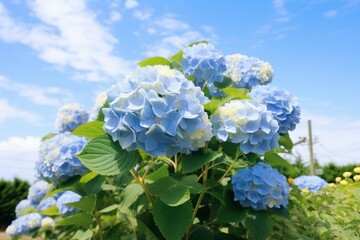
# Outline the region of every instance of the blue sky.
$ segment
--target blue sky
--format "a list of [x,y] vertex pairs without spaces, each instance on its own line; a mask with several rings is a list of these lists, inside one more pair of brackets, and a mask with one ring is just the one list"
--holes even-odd
[[[17,176],[32,180],[34,162],[37,158],[37,150],[41,136],[54,131],[54,121],[57,110],[62,104],[72,102],[80,103],[90,109],[98,93],[108,88],[134,67],[138,61],[150,56],[159,55],[168,56],[178,51],[180,47],[201,39],[207,39],[225,54],[239,53],[269,61],[275,71],[275,76],[272,84],[289,91],[299,98],[302,109],[302,122],[292,134],[294,140],[307,135],[306,120],[311,119],[316,140],[315,155],[322,164],[333,160],[339,164],[360,163],[360,137],[360,0],[321,0],[297,1],[293,0],[255,1],[190,1],[92,0],[0,0],[0,178],[11,178]],[[308,159],[307,145],[300,145],[293,150]]]

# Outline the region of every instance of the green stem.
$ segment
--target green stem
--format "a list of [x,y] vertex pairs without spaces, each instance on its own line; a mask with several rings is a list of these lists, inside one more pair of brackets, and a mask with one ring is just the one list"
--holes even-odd
[[154,200],[149,191],[147,187],[145,182],[144,182],[143,178],[140,177],[134,169],[131,169],[130,172],[133,176],[134,178],[143,189],[147,197],[152,205],[154,204]]
[[218,183],[222,183],[221,182],[226,176],[233,167],[234,166],[236,161],[238,160],[241,155],[240,151],[238,149],[236,155],[236,156],[233,162],[232,163],[225,172],[222,176],[218,181]]
[[205,168],[203,174],[203,187],[204,187],[202,192],[201,192],[197,202],[192,216],[190,228],[189,226],[186,236],[185,240],[189,240],[192,230],[192,225],[196,216],[202,201],[206,191],[206,182],[208,175],[208,167],[209,167],[208,163],[206,163]]
[[103,240],[104,239],[102,231],[103,231],[102,228],[101,220],[99,215],[98,214],[97,208],[95,208],[95,217],[97,224],[99,228],[98,230],[99,238],[101,240]]
[[174,158],[174,172],[176,173],[178,170],[179,158],[177,154],[176,154]]

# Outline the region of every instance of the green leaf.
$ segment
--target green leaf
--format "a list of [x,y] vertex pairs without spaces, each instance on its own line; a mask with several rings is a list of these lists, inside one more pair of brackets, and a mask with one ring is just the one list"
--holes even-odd
[[183,52],[181,49],[179,52],[172,56],[170,58],[171,61],[180,63],[183,57]]
[[188,45],[190,47],[195,46],[193,45],[197,45],[201,43],[205,43],[208,44],[209,42],[205,40],[199,40],[201,41],[194,42]]
[[142,61],[137,64],[141,67],[149,66],[162,65],[170,66],[168,67],[172,68],[172,65],[170,61],[165,58],[156,56],[158,57],[152,57]]
[[40,213],[43,215],[50,216],[55,216],[59,215],[59,210],[56,206],[52,206],[50,207]]
[[67,203],[66,205],[74,207],[89,213],[91,214],[93,211],[95,207],[96,201],[96,197],[95,195],[91,195],[83,198],[77,202]]
[[187,187],[189,190],[191,194],[197,194],[201,192],[204,188],[202,184],[198,183],[198,176],[194,175],[187,175],[189,176],[185,176],[180,179],[179,180],[179,184]]
[[85,228],[90,228],[91,225],[93,220],[91,215],[90,214],[83,212],[79,212],[81,213],[78,213],[69,217],[65,218],[57,223],[56,225],[59,226],[81,226]]
[[53,133],[48,133],[48,134],[44,136],[41,140],[41,142],[45,142],[44,141],[53,137],[57,134]]
[[247,211],[236,201],[234,201],[234,195],[232,191],[226,191],[223,197],[225,199],[223,200],[225,204],[222,204],[219,209],[217,215],[220,222],[232,223],[236,223],[241,221],[245,218],[246,214]]
[[223,156],[222,152],[209,151],[205,156],[201,150],[196,152],[189,155],[184,155],[181,157],[181,161],[182,169],[183,173],[187,173],[195,171],[199,169],[204,165],[209,162],[211,162]]
[[291,151],[293,147],[293,143],[288,133],[287,133],[283,135],[280,135],[279,144],[280,145],[284,147],[289,151]]
[[271,151],[267,152],[265,154],[264,162],[279,170],[279,172],[287,176],[292,176],[296,175],[297,169],[290,163],[279,155]]
[[146,180],[155,181],[159,179],[170,175],[169,174],[168,166],[165,165],[161,167],[150,174],[148,174],[145,178]]
[[222,142],[221,145],[223,152],[227,155],[233,159],[237,158],[236,157],[236,154],[240,147],[238,143],[226,142]]
[[119,205],[118,204],[114,204],[112,205],[107,207],[99,211],[99,213],[108,213],[118,209],[119,207]]
[[92,239],[93,233],[90,229],[89,229],[85,231],[82,230],[78,230],[74,236],[72,236],[72,239],[77,240],[88,240]]
[[290,217],[289,210],[287,208],[283,207],[279,208],[273,208],[271,209],[271,213],[275,214],[282,217],[290,219]]
[[90,172],[86,174],[81,177],[79,181],[81,184],[85,184],[89,182],[95,178],[97,175],[98,177],[98,174],[94,172]]
[[166,193],[160,195],[160,199],[165,203],[170,206],[178,206],[184,203],[190,199],[190,192],[188,187],[181,185],[176,185],[166,190]]
[[220,99],[212,99],[209,103],[205,104],[204,107],[205,111],[207,111],[211,113],[214,113],[220,105],[221,102]]
[[120,207],[128,208],[137,200],[140,195],[144,192],[142,188],[139,184],[135,183],[131,184],[129,184],[122,192],[120,196],[121,198],[120,203]]
[[248,214],[245,219],[245,225],[251,234],[254,240],[265,240],[271,231],[272,227],[271,224],[271,220],[268,213],[265,211],[252,211],[252,213],[248,213]]
[[182,185],[172,177],[168,176],[160,179],[156,181],[148,186],[149,190],[152,195],[160,197],[161,200],[165,203],[170,206],[177,206],[182,204],[188,200],[190,199],[190,192],[188,187]]
[[95,120],[97,121],[92,121],[81,125],[77,127],[77,128],[73,130],[72,134],[78,136],[83,137],[92,138],[104,135],[106,133],[103,128],[104,122],[99,121]]
[[96,194],[102,190],[104,190],[105,182],[106,184],[106,179],[102,176],[96,176],[95,178],[90,181],[84,186],[82,186],[86,189],[86,193],[89,195],[92,194]]
[[134,167],[141,159],[141,157],[138,151],[133,151],[129,152],[125,150],[123,150],[117,142],[113,142],[109,135],[104,135],[99,137],[94,138],[87,144],[83,150],[77,157],[80,159],[84,166],[88,168],[92,171],[102,175],[115,175],[128,170]]
[[223,81],[221,82],[214,82],[214,84],[217,88],[222,89],[227,87],[230,86],[231,82],[232,84],[232,80],[229,78],[224,76],[223,79]]
[[100,109],[98,113],[97,119],[95,120],[99,121],[104,122],[104,118],[105,116],[102,110],[103,108],[107,108],[109,107],[109,103],[108,100],[106,100],[102,107]]
[[235,99],[241,99],[239,100],[246,99],[252,99],[247,95],[249,91],[250,90],[245,89],[233,88],[225,88],[221,90],[223,91],[229,96]]
[[181,240],[191,223],[193,207],[190,201],[188,201],[181,205],[174,207],[169,206],[161,201],[160,199],[156,199],[153,208],[153,214],[154,220],[156,224],[165,238],[169,240]]

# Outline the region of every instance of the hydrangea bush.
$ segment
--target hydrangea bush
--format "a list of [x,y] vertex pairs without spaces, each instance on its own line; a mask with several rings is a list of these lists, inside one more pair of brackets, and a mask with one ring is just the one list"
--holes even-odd
[[301,176],[294,179],[294,185],[295,185],[301,190],[307,189],[308,190],[314,193],[318,192],[321,189],[327,186],[328,184],[325,180],[317,176]]
[[273,71],[269,64],[256,58],[250,58],[240,54],[225,56],[211,44],[201,41],[185,47],[170,58],[154,57],[140,62],[136,68],[99,96],[90,116],[78,105],[68,105],[61,108],[56,119],[58,134],[45,136],[40,147],[39,158],[36,164],[36,177],[41,180],[32,185],[28,200],[18,205],[19,218],[8,227],[7,232],[11,237],[26,234],[52,239],[118,239],[120,235],[123,239],[266,239],[274,228],[271,220],[274,215],[288,216],[288,198],[290,189],[285,176],[279,173],[274,166],[289,164],[278,153],[291,154],[292,143],[287,132],[294,129],[299,120],[300,110],[295,98],[286,92],[269,87],[264,90],[257,90],[272,81]]

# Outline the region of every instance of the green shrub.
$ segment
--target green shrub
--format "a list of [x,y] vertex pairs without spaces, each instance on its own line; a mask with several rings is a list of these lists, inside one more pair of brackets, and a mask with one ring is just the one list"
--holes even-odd
[[13,219],[15,219],[15,208],[19,201],[25,198],[28,193],[29,183],[25,181],[16,178],[12,181],[0,180],[0,229],[4,229],[6,226],[10,224]]
[[273,234],[270,239],[320,239],[340,239],[344,240],[349,239],[360,239],[360,182],[354,182],[350,179],[347,179],[348,184],[344,186],[338,183],[335,187],[330,187],[331,185],[320,190],[317,194],[302,192],[294,185],[289,198],[290,202],[289,206],[290,218],[287,219],[274,217],[274,225],[276,230],[272,232]]
[[344,177],[341,175],[345,172],[352,172],[355,167],[357,167],[358,166],[353,164],[344,166],[338,166],[333,163],[329,163],[323,167],[323,174],[319,177],[322,177],[325,181],[330,182],[334,182],[336,177]]

